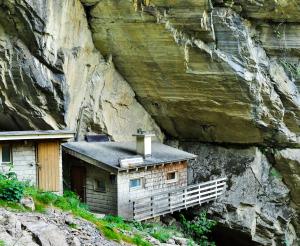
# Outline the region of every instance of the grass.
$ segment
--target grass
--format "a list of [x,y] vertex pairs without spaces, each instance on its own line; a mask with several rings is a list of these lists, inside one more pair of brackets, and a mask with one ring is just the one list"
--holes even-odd
[[72,223],[67,225],[69,226],[69,227],[73,229],[77,229],[77,224]]
[[5,246],[5,242],[2,240],[0,240],[0,246]]
[[135,222],[131,225],[135,228],[143,232],[143,233],[151,235],[153,237],[158,240],[162,243],[166,243],[169,239],[173,237],[173,236],[184,237],[183,233],[181,232],[179,228],[172,226],[163,226],[162,224],[156,223],[145,223]]
[[[131,223],[126,223],[123,218],[116,216],[108,215],[101,219],[98,218],[88,210],[87,206],[81,203],[77,196],[72,192],[66,191],[63,196],[60,196],[50,192],[44,192],[37,189],[33,187],[27,187],[25,191],[25,195],[33,197],[36,207],[36,211],[40,212],[44,212],[48,206],[52,206],[60,209],[64,211],[71,211],[73,215],[86,220],[96,225],[97,229],[108,239],[113,240],[119,242],[125,242],[136,245],[141,246],[151,246],[151,244],[144,240],[138,231],[131,233],[134,227]],[[70,225],[70,227],[76,229],[76,225]],[[130,237],[129,234],[133,234]]]
[[[24,212],[29,211],[28,209],[24,208],[25,207],[20,204],[15,202],[10,201],[0,200],[0,207],[8,208],[14,211],[20,212]],[[1,243],[0,245],[1,246]]]
[[[92,213],[89,210],[87,206],[81,203],[78,197],[75,193],[68,191],[65,192],[63,196],[60,196],[50,192],[44,192],[33,187],[27,186],[23,195],[32,197],[35,203],[35,211],[42,213],[46,211],[47,207],[55,207],[65,211],[71,212],[75,216],[86,220],[94,224],[99,231],[108,239],[118,242],[125,242],[129,244],[140,246],[152,246],[149,242],[144,239],[145,236],[150,235],[163,243],[167,242],[172,236],[184,237],[184,234],[177,229],[179,228],[163,226],[160,224],[142,223],[133,221],[129,222],[118,216],[106,215],[103,219],[98,218]],[[17,211],[23,212],[30,211],[21,205],[15,202],[0,200],[0,206]],[[76,229],[76,224],[69,224],[70,228]],[[195,245],[192,240],[190,245]],[[4,245],[0,240],[0,246]]]

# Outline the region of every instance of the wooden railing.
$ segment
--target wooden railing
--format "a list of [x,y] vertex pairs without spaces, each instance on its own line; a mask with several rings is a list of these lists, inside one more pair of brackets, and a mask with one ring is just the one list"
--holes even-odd
[[226,187],[226,178],[222,178],[202,183],[188,186],[173,190],[165,192],[154,194],[150,196],[139,198],[132,202],[133,208],[133,219],[140,221],[167,214],[194,206],[203,204],[216,199],[218,197],[225,191]]

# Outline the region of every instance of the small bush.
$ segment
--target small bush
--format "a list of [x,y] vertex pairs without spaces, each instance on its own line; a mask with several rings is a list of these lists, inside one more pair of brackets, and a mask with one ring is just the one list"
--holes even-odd
[[182,227],[186,235],[192,237],[195,241],[204,246],[215,245],[215,243],[213,242],[209,242],[207,236],[207,234],[211,232],[211,230],[216,224],[216,222],[212,220],[208,219],[205,212],[203,212],[197,217],[191,221],[186,220],[186,219],[181,213],[180,218],[182,226]]
[[24,183],[18,181],[13,179],[1,179],[0,182],[0,199],[7,200],[5,201],[19,202],[23,196],[25,187]]
[[155,228],[151,233],[150,231],[150,235],[155,238],[159,240],[160,242],[165,243],[171,238],[171,237],[170,233],[166,230],[164,230],[160,228],[159,227],[156,231]]

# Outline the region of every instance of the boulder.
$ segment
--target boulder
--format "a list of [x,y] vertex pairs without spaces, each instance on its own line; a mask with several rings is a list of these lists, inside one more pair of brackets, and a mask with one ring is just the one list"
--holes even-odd
[[35,209],[35,205],[34,201],[32,197],[24,197],[20,200],[20,204],[21,204],[26,208],[30,209],[32,211],[36,210]]
[[52,224],[47,223],[43,221],[35,220],[34,221],[30,220],[23,220],[22,223],[26,228],[29,231],[36,237],[39,244],[43,246],[66,246],[68,245],[66,241],[66,236],[62,230],[61,230],[56,226]]

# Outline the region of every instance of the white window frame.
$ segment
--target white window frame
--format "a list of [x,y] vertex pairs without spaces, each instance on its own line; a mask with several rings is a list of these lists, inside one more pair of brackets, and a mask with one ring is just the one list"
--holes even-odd
[[7,145],[5,144],[0,144],[0,164],[3,165],[11,165],[12,163],[12,157],[13,159],[12,152],[12,146],[9,144],[8,144],[10,148],[10,162],[3,162],[2,159],[2,149],[3,145]]
[[[136,177],[138,178],[133,178],[129,179],[129,189],[130,191],[142,189],[143,187],[143,185],[144,181],[142,177]],[[136,180],[139,179],[140,181],[140,185],[135,187],[130,187],[130,181],[132,180]]]
[[[178,181],[178,171],[170,171],[166,173],[166,183],[173,183]],[[175,178],[173,179],[169,179],[168,181],[168,174],[170,174],[171,173],[175,173]]]

